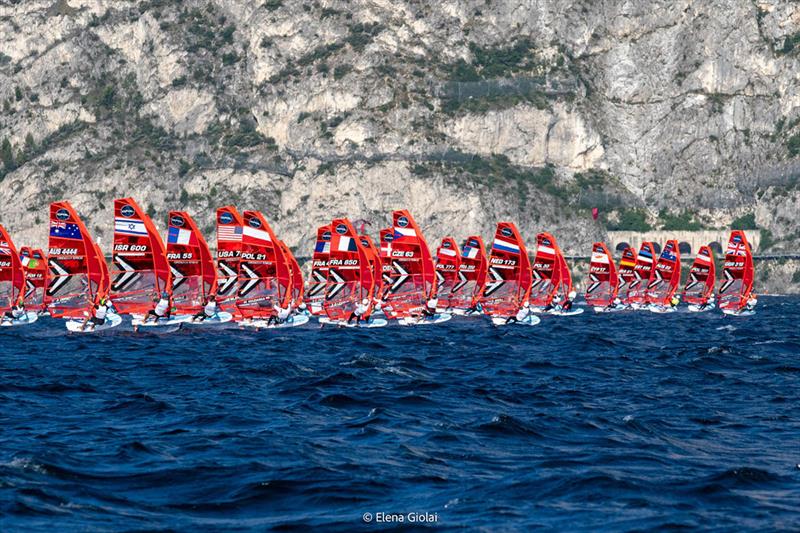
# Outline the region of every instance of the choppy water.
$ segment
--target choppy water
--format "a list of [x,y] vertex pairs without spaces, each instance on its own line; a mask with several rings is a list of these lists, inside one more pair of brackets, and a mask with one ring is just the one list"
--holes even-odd
[[800,299],[765,298],[755,318],[724,318],[720,315],[627,313],[544,318],[540,326],[495,329],[480,320],[455,320],[442,326],[369,330],[304,329],[255,332],[232,330],[151,336],[122,333],[101,338],[63,335],[60,322],[45,319],[31,327],[0,331],[0,530],[171,529],[386,530],[377,520],[380,512],[402,514],[407,527],[410,512],[432,513],[435,529],[474,527],[486,530],[687,528],[800,529]]

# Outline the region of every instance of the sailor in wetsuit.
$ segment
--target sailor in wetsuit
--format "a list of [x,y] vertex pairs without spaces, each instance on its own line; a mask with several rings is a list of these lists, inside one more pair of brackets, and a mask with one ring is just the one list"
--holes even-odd
[[154,321],[164,318],[169,318],[171,315],[171,304],[169,294],[165,292],[162,293],[160,298],[156,297],[153,298],[154,308],[148,311],[144,320],[146,322],[152,317]]
[[527,319],[531,312],[530,307],[530,303],[526,300],[523,305],[520,309],[515,316],[510,317],[506,320],[506,324],[517,323],[522,322]]
[[193,316],[193,321],[203,321],[208,318],[213,318],[218,312],[218,308],[215,295],[211,294],[207,299],[204,305],[203,309]]
[[356,325],[360,323],[363,317],[367,312],[369,308],[369,299],[365,298],[357,305],[347,320],[347,324],[349,324],[354,320],[356,321]]

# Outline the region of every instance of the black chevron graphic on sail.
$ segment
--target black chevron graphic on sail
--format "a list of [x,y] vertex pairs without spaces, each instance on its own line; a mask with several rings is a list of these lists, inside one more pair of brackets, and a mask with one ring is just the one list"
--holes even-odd
[[218,280],[224,280],[224,282],[218,286],[218,293],[225,296],[236,284],[238,280],[237,277],[237,272],[226,263],[221,260],[218,265]]
[[489,274],[492,280],[488,283],[486,285],[484,293],[484,296],[489,296],[493,293],[497,291],[505,282],[498,270],[493,267],[489,267]]
[[333,282],[327,285],[330,289],[326,294],[326,299],[330,300],[338,294],[345,286],[345,279],[334,269],[329,269],[328,273],[331,278]]
[[115,256],[114,261],[121,273],[117,275],[113,282],[112,290],[115,292],[121,292],[140,277],[140,273],[137,272],[132,265],[119,256]]
[[245,275],[248,279],[241,287],[239,293],[239,297],[244,297],[254,289],[258,284],[261,281],[258,275],[250,266],[245,263],[241,263],[241,268]]

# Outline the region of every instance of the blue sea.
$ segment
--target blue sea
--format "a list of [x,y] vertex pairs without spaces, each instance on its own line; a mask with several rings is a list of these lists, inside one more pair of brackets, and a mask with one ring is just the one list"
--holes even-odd
[[186,329],[162,335],[115,331],[105,336],[67,335],[61,322],[46,318],[31,326],[0,330],[0,531],[267,531],[380,531],[416,528],[496,531],[700,529],[731,530],[800,530],[800,298],[762,298],[757,316],[732,318],[716,313],[659,315],[642,312],[543,318],[541,325],[494,328],[482,319],[459,318],[437,326],[352,330],[312,327],[265,331]]

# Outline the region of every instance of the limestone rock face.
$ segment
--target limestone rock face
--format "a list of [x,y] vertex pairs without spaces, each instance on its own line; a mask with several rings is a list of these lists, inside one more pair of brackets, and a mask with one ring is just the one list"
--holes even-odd
[[[651,226],[665,225],[665,214],[687,213],[706,227],[726,227],[735,218],[751,214],[776,249],[796,249],[800,235],[798,220],[800,160],[800,4],[787,0],[644,0],[620,2],[525,0],[443,0],[439,2],[360,0],[307,3],[278,0],[10,0],[0,6],[0,218],[20,244],[44,245],[47,233],[46,204],[56,199],[70,199],[105,243],[109,240],[114,196],[136,196],[162,226],[169,208],[188,209],[210,232],[215,208],[226,203],[263,210],[289,245],[308,256],[316,227],[339,215],[370,221],[373,233],[388,222],[392,208],[409,208],[427,232],[432,247],[444,235],[490,234],[499,219],[515,220],[531,243],[537,231],[552,231],[569,253],[586,253],[593,239],[604,238],[606,215],[640,208]],[[601,220],[591,220],[591,207],[600,207]]]

